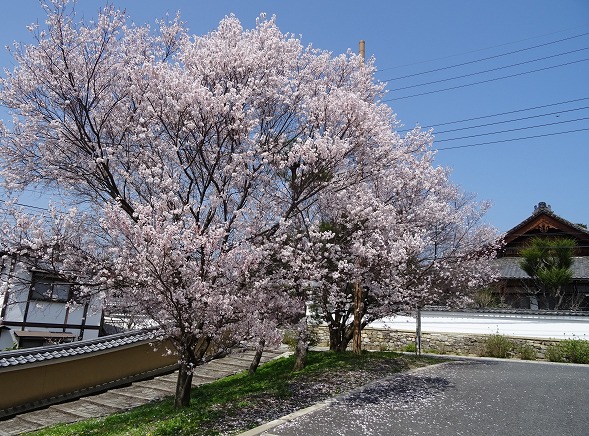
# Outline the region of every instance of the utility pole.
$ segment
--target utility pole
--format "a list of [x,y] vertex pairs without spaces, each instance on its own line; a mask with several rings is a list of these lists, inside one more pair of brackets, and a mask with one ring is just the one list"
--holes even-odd
[[362,288],[360,283],[357,279],[354,284],[354,301],[353,299],[354,307],[353,336],[353,352],[357,354],[361,354],[361,331],[362,309]]
[[416,311],[416,354],[421,357],[421,307],[422,306],[418,305]]
[[[361,336],[362,306],[362,287],[360,281],[355,280],[353,293],[354,297],[353,300],[354,308],[353,331],[353,352],[357,354],[361,354]],[[359,46],[359,54],[361,55],[363,62],[365,59],[365,41],[360,39]],[[359,261],[356,262],[359,266]]]

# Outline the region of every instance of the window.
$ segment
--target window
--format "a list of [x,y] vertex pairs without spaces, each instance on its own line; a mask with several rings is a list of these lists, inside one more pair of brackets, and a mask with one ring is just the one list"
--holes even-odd
[[58,277],[40,273],[34,273],[33,277],[31,299],[36,300],[66,302],[70,299],[71,284],[63,281],[63,279]]

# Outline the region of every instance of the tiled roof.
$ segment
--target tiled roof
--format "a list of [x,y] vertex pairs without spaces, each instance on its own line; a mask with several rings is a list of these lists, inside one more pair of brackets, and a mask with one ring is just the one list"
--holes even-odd
[[[496,264],[499,269],[500,278],[513,279],[528,279],[530,278],[519,265],[521,258],[519,257],[504,257],[495,259]],[[572,270],[573,274],[573,279],[580,280],[589,279],[589,257],[574,257],[573,260]]]
[[60,358],[106,350],[142,341],[154,340],[155,336],[153,329],[145,330],[138,330],[106,336],[96,339],[82,341],[78,341],[65,344],[55,345],[2,352],[0,352],[0,369],[6,367]]
[[491,308],[487,307],[483,308],[479,308],[465,307],[455,308],[444,306],[425,306],[422,310],[422,312],[432,311],[435,312],[459,312],[469,314],[479,314],[486,315],[490,314],[521,315],[529,315],[533,316],[538,315],[549,315],[570,316],[589,317],[589,312],[585,311],[567,310],[526,309],[518,308],[507,308],[503,307],[499,308]]
[[520,223],[511,229],[506,232],[506,236],[512,233],[516,233],[518,229],[533,221],[535,219],[540,215],[545,214],[573,228],[581,234],[589,236],[589,230],[579,225],[565,219],[553,212],[549,205],[548,207],[544,204],[540,203],[539,207],[535,207],[535,209],[531,216],[530,216]]

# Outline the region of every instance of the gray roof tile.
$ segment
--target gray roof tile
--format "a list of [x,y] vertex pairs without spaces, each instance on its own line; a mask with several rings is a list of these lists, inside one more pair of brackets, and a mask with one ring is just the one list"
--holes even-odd
[[[530,278],[524,270],[518,265],[522,258],[518,257],[501,257],[503,258],[494,259],[499,270],[500,278],[509,279],[528,279]],[[575,280],[580,280],[589,279],[589,257],[574,257],[572,266],[573,278]]]
[[4,352],[0,352],[0,367],[5,367],[37,362],[50,359],[55,359],[94,352],[126,345],[142,341],[148,341],[154,339],[155,334],[153,329],[146,329],[120,333],[86,341],[79,341],[63,344],[19,350],[15,350]]

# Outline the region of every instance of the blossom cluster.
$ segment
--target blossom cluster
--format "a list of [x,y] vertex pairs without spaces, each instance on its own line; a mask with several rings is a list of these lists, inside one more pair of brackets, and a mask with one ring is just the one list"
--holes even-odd
[[176,343],[183,363],[196,365],[210,346],[255,338],[277,341],[277,328],[300,321],[310,300],[318,304],[326,318],[349,309],[349,284],[359,281],[366,291],[364,316],[366,321],[424,303],[461,298],[493,277],[488,261],[497,234],[479,222],[486,209],[448,182],[448,171],[433,166],[432,135],[417,128],[401,137],[394,113],[382,100],[384,85],[374,80],[374,63],[350,52],[338,56],[301,44],[299,39],[279,31],[274,18],[260,17],[254,29],[244,29],[236,16],[226,17],[215,30],[204,36],[192,36],[179,18],[160,21],[157,29],[131,24],[126,14],[108,5],[93,22],[79,21],[66,0],[57,0],[50,4],[45,28],[32,27],[35,44],[14,46],[15,69],[0,80],[0,101],[14,116],[2,125],[0,169],[5,188],[18,191],[34,184],[61,191],[81,206],[65,215],[53,212],[38,222],[20,212],[2,228],[2,243],[8,248],[59,261],[54,266],[84,284],[86,292],[102,291],[127,313],[147,315]]

